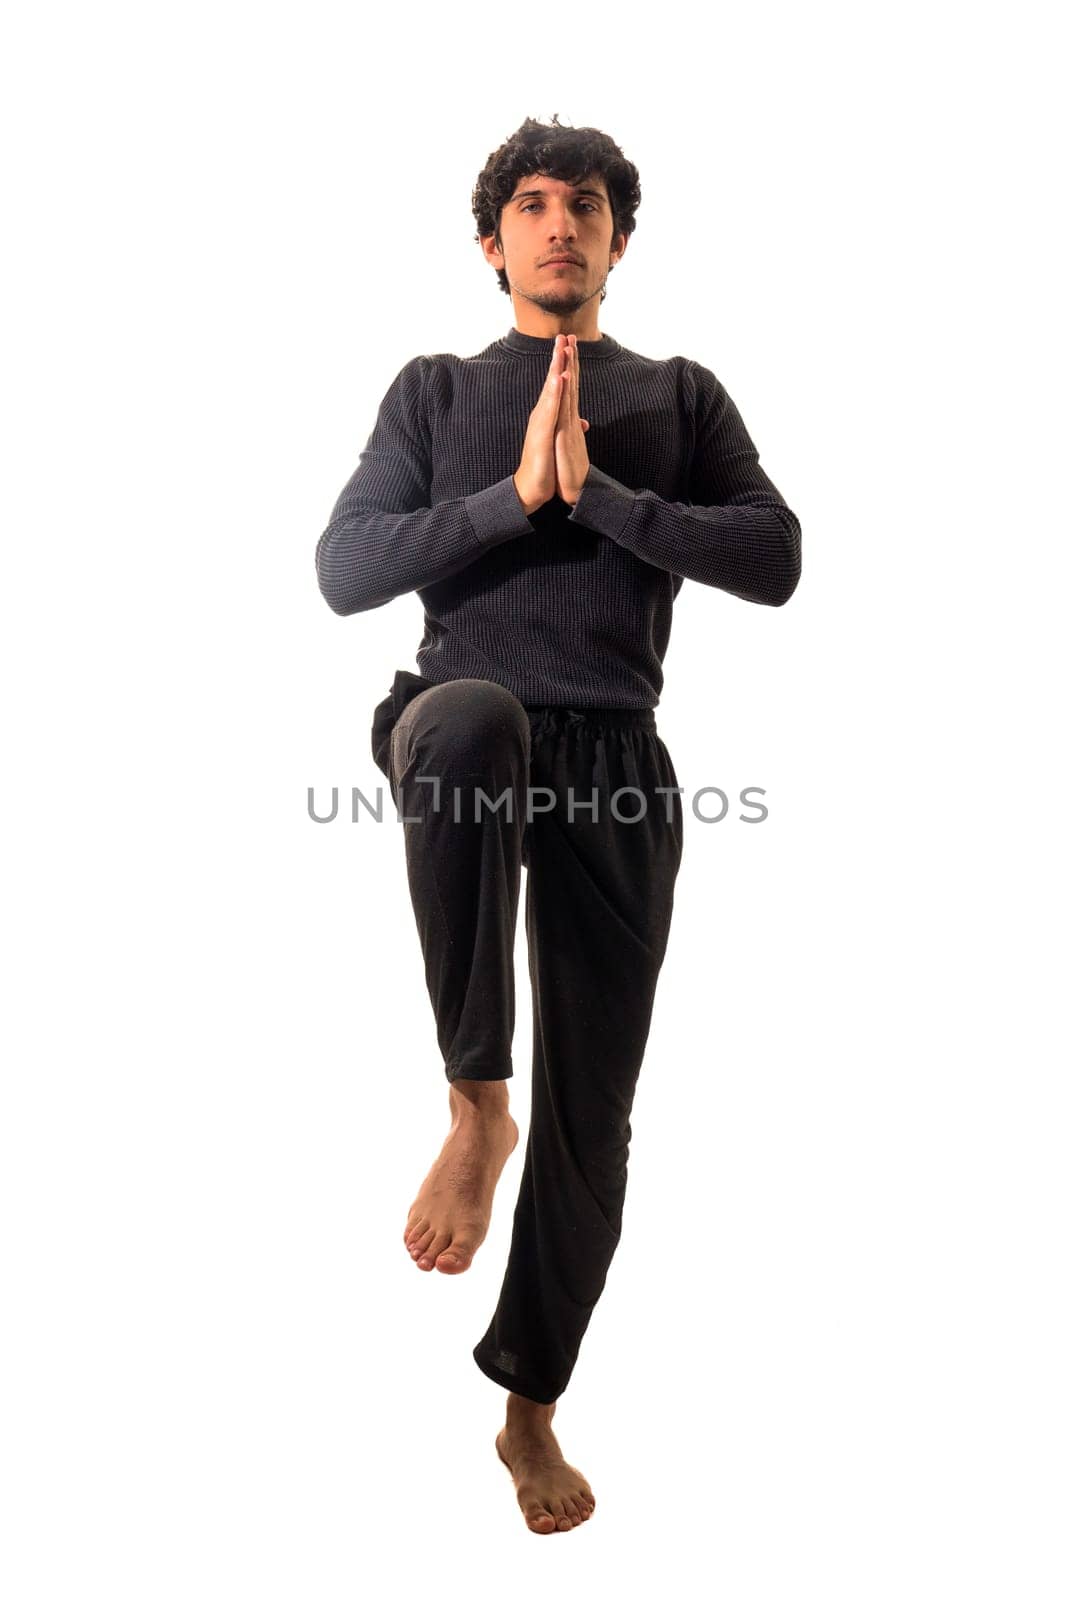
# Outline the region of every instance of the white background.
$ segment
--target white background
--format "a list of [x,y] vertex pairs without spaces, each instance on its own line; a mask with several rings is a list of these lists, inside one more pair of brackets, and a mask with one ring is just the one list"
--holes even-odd
[[[703,1592],[731,1599],[1063,1595],[1065,1384],[1061,785],[1062,402],[1061,93],[1043,7],[711,7],[657,6],[632,23],[614,9],[353,7],[28,7],[4,27],[4,522],[6,1035],[2,1123],[4,1591],[28,1597],[455,1595]],[[639,224],[600,313],[600,329],[648,356],[689,355],[718,373],[804,531],[804,577],[786,608],[762,608],[687,582],[678,601],[658,721],[685,787],[767,788],[766,824],[688,822],[674,924],[637,1097],[624,1236],[556,1419],[559,1442],[598,1496],[592,1521],[562,1538],[531,1535],[492,1444],[506,1401],[469,1355],[496,1304],[523,1150],[504,1169],[489,1239],[461,1279],[417,1271],[401,1243],[407,1210],[447,1128],[447,1103],[395,819],[313,825],[306,791],[383,784],[369,753],[370,714],[422,635],[417,596],[340,620],[318,594],[312,552],[394,375],[415,353],[473,353],[512,325],[511,307],[475,243],[469,195],[488,155],[529,115],[607,130],[641,171]],[[513,1109],[526,1139],[530,1009],[520,919]]]

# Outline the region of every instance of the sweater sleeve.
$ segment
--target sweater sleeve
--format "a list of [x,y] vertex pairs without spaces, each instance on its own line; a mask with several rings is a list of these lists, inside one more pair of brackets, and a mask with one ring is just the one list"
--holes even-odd
[[747,601],[776,606],[784,604],[796,589],[801,573],[801,528],[798,520],[759,463],[758,452],[732,400],[714,374],[692,361],[687,365],[695,382],[694,405],[695,449],[688,489],[694,503],[671,502],[646,489],[631,490],[590,463],[588,477],[568,519],[614,539],[640,559],[681,576],[719,588]]
[[316,546],[315,561],[320,591],[335,613],[347,615],[380,607],[395,597],[449,576],[484,554],[490,547],[533,531],[510,476],[471,495],[430,505],[431,447],[421,396],[432,358],[418,356],[407,363],[392,382],[380,406],[376,424]]

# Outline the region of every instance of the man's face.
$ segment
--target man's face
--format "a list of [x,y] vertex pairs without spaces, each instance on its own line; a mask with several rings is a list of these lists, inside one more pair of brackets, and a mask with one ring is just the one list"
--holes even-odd
[[[572,184],[541,174],[520,179],[511,198],[502,209],[498,228],[502,247],[498,252],[491,235],[481,240],[484,253],[496,268],[506,270],[512,296],[528,300],[550,313],[571,315],[593,297],[598,300],[610,267],[622,257],[627,241],[621,234],[613,240],[613,219],[606,185],[600,174],[593,174]],[[567,255],[575,258],[575,265],[555,264],[551,258]]]

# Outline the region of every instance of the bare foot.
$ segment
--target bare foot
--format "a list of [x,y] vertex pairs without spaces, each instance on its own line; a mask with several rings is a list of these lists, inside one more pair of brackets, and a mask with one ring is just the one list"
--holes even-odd
[[487,1235],[495,1189],[503,1168],[519,1139],[518,1125],[503,1104],[483,1109],[474,1108],[462,1094],[452,1093],[453,1123],[440,1153],[423,1182],[409,1213],[403,1241],[419,1268],[455,1274],[468,1270],[475,1252]]
[[520,1417],[510,1402],[508,1422],[496,1438],[497,1453],[512,1474],[520,1507],[531,1531],[545,1533],[568,1531],[589,1518],[595,1506],[595,1498],[585,1477],[565,1461],[551,1428],[550,1418],[556,1406],[535,1408],[543,1417]]

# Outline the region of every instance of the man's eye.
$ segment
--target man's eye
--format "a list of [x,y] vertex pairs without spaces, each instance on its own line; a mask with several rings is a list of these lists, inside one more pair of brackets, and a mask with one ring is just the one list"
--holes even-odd
[[[533,202],[528,202],[519,209],[524,211],[542,203],[535,201]],[[595,203],[587,201],[583,201],[579,203],[595,211],[596,207]]]

